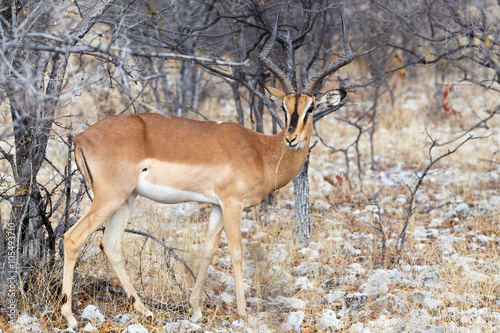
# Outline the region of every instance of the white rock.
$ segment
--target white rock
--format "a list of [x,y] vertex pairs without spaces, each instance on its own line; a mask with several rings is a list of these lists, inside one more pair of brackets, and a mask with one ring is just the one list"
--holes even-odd
[[300,254],[308,260],[315,260],[319,258],[319,252],[316,250],[309,248],[303,248],[297,251]]
[[436,310],[443,306],[443,301],[430,297],[425,297],[422,303],[422,305],[425,309],[432,310]]
[[244,276],[252,277],[255,276],[256,270],[256,266],[254,260],[250,259],[248,260],[244,260],[243,263],[243,268]]
[[[263,323],[264,324],[260,324],[257,329],[253,330],[251,328],[247,328],[247,332],[245,333],[253,333],[251,332],[260,333],[274,333],[276,332],[276,328],[270,328],[267,324]],[[207,330],[206,333],[209,333]]]
[[475,323],[479,316],[480,316],[478,312],[477,308],[474,307],[470,309],[469,310],[460,312],[460,320],[462,324],[470,324]]
[[[399,318],[388,318],[384,315],[382,315],[375,320],[368,323],[368,328],[373,330],[375,332],[402,332],[402,330],[405,326],[404,322]],[[366,327],[362,332],[371,332],[371,330],[365,331]]]
[[287,298],[282,296],[279,296],[275,297],[268,297],[268,305],[285,309],[289,309],[298,310],[305,309],[306,303],[305,301],[299,299]]
[[232,262],[230,256],[231,255],[227,255],[219,259],[219,263],[222,268],[226,269],[230,269],[232,266]]
[[99,325],[103,323],[104,321],[104,317],[98,309],[93,305],[89,305],[82,311],[81,316],[81,320],[84,321],[89,321],[94,324]]
[[482,245],[487,245],[488,242],[492,240],[491,237],[489,237],[484,235],[481,235],[477,236],[477,238],[478,242]]
[[327,310],[324,310],[320,318],[317,323],[318,328],[325,330],[337,329],[341,327],[341,322],[337,317],[335,311],[334,311],[330,309],[325,309]]
[[[487,174],[489,178],[492,182],[497,182],[500,178],[500,176],[498,172],[494,170],[492,171]],[[491,147],[495,147],[493,144]]]
[[444,214],[444,218],[447,220],[451,220],[455,218],[456,216],[456,214],[454,210],[453,209],[448,211]]
[[424,299],[428,297],[431,298],[433,297],[433,294],[430,292],[426,290],[416,290],[408,294],[412,303],[419,305],[422,305]]
[[333,274],[334,272],[332,268],[328,265],[322,265],[321,263],[315,262],[301,262],[299,265],[294,268],[294,272],[296,276],[311,276],[326,275]]
[[440,280],[440,278],[439,273],[435,267],[430,267],[426,270],[425,270],[417,276],[417,279],[421,281],[422,285],[427,286],[434,286],[438,284]]
[[291,312],[288,316],[283,328],[284,328],[285,333],[287,331],[300,332],[302,331],[301,326],[302,323],[305,317],[305,316],[304,312],[300,311],[296,311],[298,312]]
[[269,286],[265,286],[266,292],[271,296],[291,296],[295,294],[296,292],[290,284],[287,279],[278,279],[270,284]]
[[458,315],[458,309],[454,307],[448,307],[446,310],[446,316],[448,317],[449,321],[454,321],[458,320],[459,316]]
[[29,332],[36,333],[41,332],[37,318],[28,316],[29,315],[23,314],[16,319],[16,324],[11,328],[13,333],[14,332],[25,333]]
[[140,324],[134,324],[127,326],[123,332],[121,333],[149,333],[149,332],[145,327]]
[[460,203],[455,209],[455,212],[457,216],[462,217],[466,217],[470,214],[470,210],[468,204],[463,202],[464,203]]
[[312,240],[309,244],[309,248],[310,248],[317,251],[321,252],[325,250],[325,246],[322,244],[318,242],[314,242]]
[[264,232],[261,231],[257,232],[257,233],[253,235],[252,239],[257,240],[261,239],[267,236],[268,235]]
[[263,304],[264,302],[265,301],[260,298],[256,297],[251,297],[246,300],[249,305],[253,307],[259,306]]
[[492,312],[491,316],[493,319],[493,324],[496,325],[500,325],[500,312]]
[[[437,326],[430,324],[423,325],[414,323],[415,324],[410,324],[405,326],[405,332],[426,333],[445,333],[445,328],[444,326]],[[474,331],[468,331],[470,330],[464,331],[452,330],[449,332],[464,332],[471,333]],[[446,330],[447,333],[449,331],[447,330]]]
[[436,217],[431,220],[428,225],[429,228],[435,228],[441,226],[444,221],[442,218],[438,218]]
[[219,297],[218,297],[220,301],[227,304],[228,305],[232,305],[234,301],[235,298],[236,297],[225,292],[222,292]]
[[323,200],[318,199],[313,202],[312,207],[313,209],[321,211],[329,211],[331,208],[331,204]]
[[[378,213],[379,210],[377,206],[375,205],[366,205],[364,209],[367,211],[374,213]],[[383,211],[381,208],[381,212],[383,213]]]
[[314,284],[311,282],[307,276],[301,276],[303,277],[298,277],[295,282],[294,287],[298,288],[301,290],[311,290],[315,288]]
[[415,199],[418,204],[422,205],[426,205],[431,201],[428,195],[424,194],[420,192],[418,192]]
[[366,272],[365,269],[362,268],[361,264],[357,263],[354,263],[348,266],[348,271],[352,274],[364,274]]
[[419,241],[427,239],[427,229],[424,227],[420,226],[416,226],[411,234],[413,238],[415,241]]
[[443,252],[443,253],[448,255],[451,254],[456,253],[456,249],[454,248],[454,244],[464,240],[460,237],[456,237],[452,235],[444,235],[438,238],[438,247],[440,247]]
[[212,266],[209,266],[208,272],[208,276],[211,278],[215,279],[220,283],[226,286],[226,290],[229,291],[233,290],[234,284],[234,276],[231,274],[225,271],[220,271],[216,269]]
[[407,302],[403,299],[406,299],[407,293],[403,291],[399,291],[397,296],[393,294],[389,293],[385,296],[379,298],[375,301],[375,305],[377,309],[384,311],[383,313],[387,311],[393,314],[398,313],[407,313],[409,309]]
[[356,311],[360,310],[365,306],[368,295],[367,294],[356,292],[358,293],[347,294],[345,298],[347,303],[352,311]]
[[498,210],[500,209],[500,196],[494,196],[490,198],[488,202],[489,206],[493,209]]
[[409,316],[410,320],[408,321],[411,323],[415,323],[419,325],[424,325],[429,323],[431,319],[431,317],[426,309],[414,309],[410,311]]
[[241,224],[241,232],[252,232],[255,230],[254,225],[255,227],[255,223],[253,220],[249,219],[242,219]]
[[345,303],[345,298],[346,292],[344,291],[337,290],[333,290],[326,294],[324,298],[326,303],[330,305],[339,305]]
[[243,328],[247,325],[246,324],[244,320],[240,318],[241,319],[238,319],[232,322],[231,325],[236,328]]
[[351,333],[365,333],[372,332],[367,328],[366,332],[364,329],[363,323],[355,323],[351,325],[348,332]]
[[366,283],[362,284],[359,288],[360,292],[368,294],[369,297],[378,296],[383,296],[387,293],[389,289],[388,285],[391,284],[397,285],[401,284],[402,279],[402,275],[397,269],[389,270],[381,269],[377,269],[369,276]]
[[126,314],[121,314],[119,315],[118,315],[113,318],[113,322],[118,325],[120,326],[124,326],[130,322],[131,320],[131,318]]
[[203,328],[199,325],[192,323],[187,320],[180,320],[182,321],[168,323],[162,327],[165,333],[188,333],[203,332]]
[[402,195],[398,195],[398,198],[397,196],[396,202],[397,206],[401,207],[402,206],[406,204],[407,203],[407,199],[406,196]]
[[279,263],[284,263],[288,260],[290,256],[288,252],[284,249],[280,249],[278,250],[274,250],[269,252],[268,259],[270,262],[274,264]]
[[88,323],[87,323],[83,330],[83,332],[98,332],[98,331],[90,322]]

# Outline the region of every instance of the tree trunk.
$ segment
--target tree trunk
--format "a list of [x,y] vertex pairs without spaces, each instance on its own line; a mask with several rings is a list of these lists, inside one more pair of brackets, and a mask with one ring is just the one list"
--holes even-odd
[[245,122],[244,117],[244,112],[241,101],[239,90],[239,82],[235,79],[230,85],[232,89],[233,93],[233,96],[237,112],[238,122],[240,125],[244,126]]
[[295,200],[295,211],[294,215],[295,225],[295,233],[299,248],[307,247],[310,241],[311,223],[310,215],[309,192],[308,173],[309,153],[305,163],[305,164],[297,176],[293,179]]
[[[198,90],[199,86],[197,83],[197,69],[192,61],[182,61],[181,68],[178,76],[177,93],[177,105],[178,103],[176,114],[177,116],[182,117],[184,113],[184,110],[192,110],[194,105],[195,96],[198,94]],[[192,50],[190,54],[195,54]]]

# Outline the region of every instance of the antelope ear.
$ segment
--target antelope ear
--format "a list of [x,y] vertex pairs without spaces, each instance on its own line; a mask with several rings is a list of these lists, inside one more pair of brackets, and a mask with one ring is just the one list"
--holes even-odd
[[338,89],[336,90],[331,90],[319,96],[316,100],[316,101],[315,105],[316,109],[321,109],[333,107],[338,105],[347,95],[346,91],[342,89]]
[[267,97],[271,102],[275,103],[283,101],[284,97],[285,99],[286,94],[280,90],[272,87],[264,86],[263,86],[265,93]]

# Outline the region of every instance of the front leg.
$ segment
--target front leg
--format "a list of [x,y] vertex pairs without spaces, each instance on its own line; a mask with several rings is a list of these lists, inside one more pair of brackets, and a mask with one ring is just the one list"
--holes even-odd
[[243,256],[241,226],[241,220],[243,208],[243,204],[238,202],[231,202],[222,204],[224,227],[226,233],[232,265],[233,273],[235,282],[235,286],[237,305],[237,311],[239,316],[243,319],[247,319],[246,303],[244,291],[243,276],[242,264]]

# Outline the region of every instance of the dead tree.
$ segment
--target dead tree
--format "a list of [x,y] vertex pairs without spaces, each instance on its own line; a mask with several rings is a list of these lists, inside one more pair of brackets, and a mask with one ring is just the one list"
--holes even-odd
[[[124,108],[113,112],[135,111],[145,108],[154,108],[142,98],[149,85],[159,82],[167,75],[168,69],[164,64],[166,59],[211,63],[215,66],[244,66],[245,63],[228,62],[214,57],[206,57],[178,52],[178,48],[169,46],[168,40],[163,43],[145,36],[144,31],[150,24],[161,22],[156,15],[150,15],[138,22],[136,18],[144,15],[131,10],[135,1],[127,2],[124,8],[110,8],[111,1],[83,2],[68,4],[68,8],[55,8],[55,4],[42,1],[32,2],[23,7],[15,0],[10,3],[2,2],[0,9],[0,66],[3,74],[0,80],[0,86],[3,92],[1,99],[10,107],[10,119],[5,115],[0,139],[5,144],[0,147],[1,158],[11,165],[13,185],[0,195],[11,204],[10,222],[16,224],[16,233],[18,240],[18,250],[24,262],[40,263],[41,258],[50,259],[55,253],[56,233],[50,219],[48,204],[52,201],[60,201],[51,196],[38,181],[38,173],[44,163],[49,163],[46,158],[46,151],[61,98],[66,99],[90,86],[108,79],[112,88],[118,88],[125,98]],[[79,67],[67,74],[67,67],[70,55],[79,55]],[[89,41],[85,39],[96,22],[109,28],[101,32],[94,30]],[[194,35],[178,31],[167,31],[185,39]],[[85,72],[85,64],[94,60],[92,73]],[[57,16],[57,9],[72,15]],[[138,84],[142,85],[138,92],[130,87]],[[2,185],[11,182],[2,180]],[[131,23],[137,26],[132,30]]]
[[[10,221],[17,226],[19,253],[28,262],[36,262],[47,253],[42,247],[45,242],[45,231],[48,235],[48,253],[53,256],[55,248],[54,231],[46,216],[45,207],[40,188],[37,181],[37,175],[44,160],[49,137],[65,76],[68,54],[60,51],[44,50],[31,50],[29,46],[50,36],[50,25],[52,12],[41,2],[31,3],[25,7],[19,7],[16,1],[2,5],[1,32],[3,41],[1,46],[2,70],[5,74],[1,83],[8,99],[12,121],[11,129],[14,136],[14,142],[9,151],[1,150],[2,155],[11,165],[16,186],[14,195],[9,199],[12,207]],[[65,37],[68,47],[73,46],[86,35],[98,18],[110,5],[111,1],[98,1]],[[37,16],[36,24],[30,24]],[[53,41],[60,38],[51,37]]]

